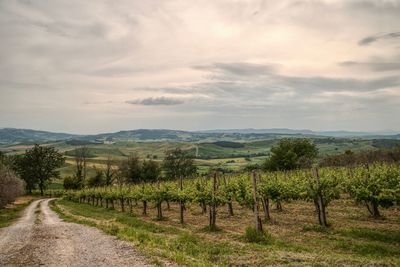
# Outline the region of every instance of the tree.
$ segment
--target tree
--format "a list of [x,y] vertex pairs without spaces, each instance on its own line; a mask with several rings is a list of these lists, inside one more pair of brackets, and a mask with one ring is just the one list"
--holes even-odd
[[82,183],[83,185],[86,179],[86,165],[87,159],[89,155],[89,151],[87,147],[86,146],[82,146],[82,147],[77,148],[76,147],[75,152],[76,172],[75,175],[77,179],[82,181]]
[[16,176],[14,172],[8,167],[4,165],[0,162],[0,209],[7,205],[9,203],[13,202],[17,196],[22,195],[24,191],[24,182]]
[[67,176],[69,177],[65,177],[63,181],[63,185],[64,189],[69,190],[73,190],[82,189],[83,187],[83,185],[82,180],[79,179],[75,176]]
[[329,169],[323,170],[322,168],[319,172],[317,168],[312,168],[312,175],[308,177],[307,191],[306,195],[307,199],[313,201],[318,215],[319,224],[324,227],[327,227],[328,225],[326,214],[326,209],[329,204],[334,200],[340,198],[340,173],[336,173]]
[[104,171],[104,183],[107,187],[108,186],[112,185],[115,177],[115,172],[113,168],[111,156],[109,155],[107,158],[106,163],[106,167]]
[[99,187],[104,185],[105,183],[104,174],[102,170],[100,169],[95,168],[95,175],[90,177],[89,178],[87,181],[87,186],[90,187]]
[[29,186],[28,190],[32,190],[32,186],[38,185],[42,196],[47,183],[53,178],[59,177],[59,172],[57,169],[61,167],[64,163],[65,159],[62,154],[57,151],[54,147],[42,146],[37,144],[25,153],[17,162],[17,169],[22,179],[24,179]]
[[[197,171],[196,167],[194,164],[194,160],[181,150],[182,149],[177,148],[177,149],[166,151],[166,155],[163,164],[167,179],[179,179],[179,187],[180,191],[183,191],[183,179],[185,176],[188,177],[195,174]],[[184,202],[180,199],[180,222],[183,223],[184,221],[183,215],[185,209]]]
[[142,181],[149,182],[154,182],[159,180],[161,173],[161,168],[159,163],[155,161],[151,160],[146,160],[142,162],[141,175]]
[[379,207],[388,208],[400,202],[400,170],[394,166],[388,165],[367,165],[363,168],[355,169],[352,179],[348,179],[350,195],[356,200],[356,202],[364,204],[367,208],[370,214],[375,218],[381,218]]
[[122,161],[121,165],[119,167],[119,174],[120,178],[123,178],[125,183],[134,184],[139,183],[141,180],[141,163],[137,155],[130,155],[127,160]]
[[165,158],[163,162],[163,167],[165,171],[166,178],[171,180],[178,179],[181,177],[189,177],[193,175],[197,172],[197,169],[192,158],[183,151],[178,148],[171,150],[165,152]]
[[297,169],[305,167],[310,167],[313,161],[316,157],[318,153],[318,150],[315,144],[311,143],[310,139],[292,139],[284,138],[279,141],[279,143],[271,148],[271,157],[267,159],[264,165],[264,169],[271,171],[280,171]]

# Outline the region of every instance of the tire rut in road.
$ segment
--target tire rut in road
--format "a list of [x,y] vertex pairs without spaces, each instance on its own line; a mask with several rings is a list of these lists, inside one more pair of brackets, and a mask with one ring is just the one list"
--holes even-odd
[[[135,249],[130,243],[118,240],[111,236],[106,235],[97,229],[73,223],[67,223],[62,221],[55,212],[53,212],[48,206],[50,199],[34,201],[26,210],[21,218],[13,225],[0,231],[0,266],[101,266],[150,266],[147,260],[141,255]],[[40,207],[40,213],[39,220],[36,219],[35,213],[36,207]]]

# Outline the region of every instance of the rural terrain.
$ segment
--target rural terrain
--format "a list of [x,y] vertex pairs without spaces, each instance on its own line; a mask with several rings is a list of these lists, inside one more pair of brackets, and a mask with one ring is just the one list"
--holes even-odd
[[144,257],[132,247],[129,243],[117,240],[115,238],[108,236],[93,228],[84,226],[78,224],[63,222],[49,207],[49,199],[43,200],[35,200],[27,207],[20,219],[11,226],[6,228],[0,229],[0,265],[3,266],[150,266]]
[[19,129],[3,128],[0,132],[0,150],[8,154],[18,154],[23,153],[35,143],[51,146],[64,153],[67,159],[65,165],[61,170],[61,177],[69,176],[73,174],[75,149],[82,146],[87,147],[89,151],[88,156],[89,171],[95,166],[100,167],[104,166],[105,161],[110,158],[115,162],[126,158],[130,155],[136,155],[142,159],[152,159],[156,161],[162,161],[167,150],[179,147],[195,159],[195,163],[201,172],[206,172],[211,168],[221,168],[226,170],[237,171],[243,169],[246,165],[261,164],[270,154],[270,148],[283,138],[309,138],[317,145],[319,152],[319,157],[343,153],[347,150],[352,150],[353,152],[378,149],[392,148],[400,144],[400,134],[395,134],[391,132],[377,133],[336,131],[328,132],[316,132],[308,130],[273,129],[218,130],[199,132],[192,132],[172,130],[151,130],[145,129],[93,135],[78,135]]
[[[312,133],[234,133],[230,132],[198,133],[164,130],[138,130],[91,137],[20,130],[21,136],[11,130],[3,129],[3,133],[11,131],[12,138],[3,138],[2,153],[6,165],[8,157],[30,166],[28,161],[18,161],[29,158],[30,153],[55,152],[55,157],[66,158],[55,168],[62,176],[49,184],[41,197],[34,189],[31,204],[12,204],[0,210],[0,265],[77,266],[314,266],[398,266],[400,262],[400,212],[398,207],[400,192],[399,140],[397,135],[366,135],[359,133],[347,136],[323,136]],[[248,166],[264,164],[276,156],[277,147],[304,145],[319,153],[313,154],[317,167],[292,168],[286,171],[254,169],[247,169]],[[79,174],[78,153],[84,148],[87,153],[88,180],[101,170],[105,176],[107,162],[115,164],[116,178],[109,184],[93,185],[85,184],[71,190],[62,187],[66,177]],[[128,180],[139,177],[128,168],[137,166],[123,164],[141,162],[141,172],[145,162],[156,162],[163,167],[155,180]],[[197,167],[198,173],[167,179],[168,172],[165,163],[181,160]],[[327,156],[335,156],[349,161],[344,165],[333,166],[321,164]],[[177,148],[186,153],[180,158],[172,158],[164,152]],[[127,173],[118,172],[128,165]],[[371,160],[356,164],[356,160]]]

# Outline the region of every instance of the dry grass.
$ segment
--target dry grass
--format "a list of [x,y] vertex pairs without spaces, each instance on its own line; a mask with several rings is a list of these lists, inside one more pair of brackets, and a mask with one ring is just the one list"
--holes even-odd
[[29,196],[21,196],[23,197],[18,197],[14,202],[7,205],[4,209],[0,209],[0,228],[9,226],[10,225],[19,217],[23,209],[31,203],[37,197]]
[[254,219],[253,212],[234,203],[234,216],[230,218],[226,206],[218,207],[217,225],[222,231],[210,232],[204,229],[208,224],[207,214],[201,214],[201,208],[196,205],[190,205],[185,213],[185,225],[180,225],[179,220],[179,206],[171,203],[169,211],[164,202],[163,209],[164,220],[156,220],[156,208],[149,204],[148,215],[142,215],[142,207],[141,203],[133,207],[133,212],[138,219],[161,226],[169,226],[199,237],[213,244],[227,243],[231,246],[232,254],[228,258],[229,265],[236,266],[245,266],[286,265],[342,265],[347,266],[368,264],[388,266],[400,264],[400,211],[396,208],[382,210],[385,219],[375,220],[369,216],[366,208],[356,205],[349,199],[345,198],[334,202],[328,208],[328,221],[332,224],[327,230],[317,226],[317,218],[312,203],[300,201],[289,203],[284,203],[282,212],[277,211],[275,207],[271,207],[272,222],[265,222],[264,227],[272,236],[273,240],[272,244],[251,244],[246,242],[243,237],[246,227],[253,225]]

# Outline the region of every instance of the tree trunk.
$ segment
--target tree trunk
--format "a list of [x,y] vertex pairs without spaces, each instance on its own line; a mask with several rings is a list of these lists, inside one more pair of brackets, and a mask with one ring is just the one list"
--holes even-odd
[[256,175],[255,171],[253,171],[252,176],[252,186],[254,206],[254,212],[256,229],[261,232],[263,231],[262,224],[261,220],[259,216],[259,208],[257,198],[257,188]]
[[326,208],[324,204],[321,195],[320,197],[319,203],[320,209],[320,214],[322,225],[322,226],[326,227],[328,226],[326,218],[326,211],[325,207]]
[[44,183],[42,179],[40,179],[39,187],[40,187],[41,196],[45,195],[44,194]]
[[202,211],[202,215],[203,214],[207,213],[207,206],[203,201],[201,204]]
[[124,212],[125,212],[124,198],[122,198],[120,199],[121,211]]
[[322,221],[321,217],[320,213],[321,214],[319,205],[317,200],[314,200],[314,202],[316,210],[317,216],[318,216],[319,224],[322,225]]
[[267,198],[262,198],[263,209],[264,211],[265,221],[271,221],[271,219],[269,209],[269,199]]
[[277,211],[282,212],[283,211],[281,202],[279,201],[277,201],[276,206]]
[[166,200],[167,206],[167,210],[170,210],[170,204],[169,200]]
[[163,218],[162,211],[162,207],[161,202],[159,203],[157,203],[157,219],[161,220]]
[[109,206],[109,201],[110,200],[106,199],[106,207],[108,210]]
[[228,210],[229,216],[234,216],[233,210],[233,206],[231,201],[229,201],[228,204]]
[[376,203],[372,203],[372,209],[374,218],[380,218],[381,216],[378,208],[378,204]]
[[[318,215],[319,222],[321,226],[326,227],[328,226],[326,216],[326,206],[324,202],[323,201],[323,197],[321,193],[322,192],[318,192],[314,201],[315,205],[316,204]],[[318,188],[320,187],[320,179],[317,168],[313,168],[312,171],[312,172]]]
[[216,180],[217,178],[216,173],[214,173],[213,178],[212,202],[209,208],[209,213],[210,219],[209,224],[210,230],[216,228],[216,205],[215,201],[216,185]]
[[[179,201],[180,207],[180,223],[183,224],[184,222],[184,204],[182,200]],[[180,189],[182,192],[183,188],[183,178],[181,175],[179,178],[179,183]]]
[[147,201],[143,201],[143,213],[142,211],[143,215],[147,215]]
[[[233,200],[229,199],[228,204],[228,212],[229,216],[234,216],[233,210],[232,201]],[[223,176],[223,181],[225,186],[227,186],[227,181],[226,176]]]
[[128,199],[129,209],[129,213],[132,214],[133,214],[133,209],[132,200],[130,199]]

